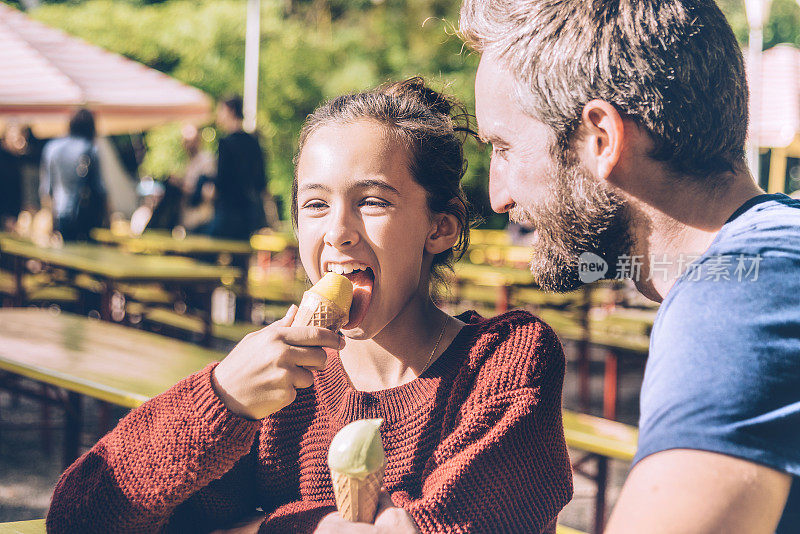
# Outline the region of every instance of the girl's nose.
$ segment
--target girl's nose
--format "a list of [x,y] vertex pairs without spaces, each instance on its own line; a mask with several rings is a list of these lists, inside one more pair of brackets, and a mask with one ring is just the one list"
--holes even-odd
[[359,234],[353,221],[348,220],[347,214],[341,212],[345,210],[341,210],[330,219],[330,224],[324,236],[324,242],[328,245],[337,248],[349,247],[355,245],[359,239]]

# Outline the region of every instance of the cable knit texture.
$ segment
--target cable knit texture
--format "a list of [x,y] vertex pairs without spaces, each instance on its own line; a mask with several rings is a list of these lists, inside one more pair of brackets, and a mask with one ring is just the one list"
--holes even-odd
[[564,374],[564,352],[553,330],[527,312],[511,312],[487,320],[470,311],[458,317],[468,323],[446,350],[419,379],[389,390],[362,393],[351,386],[336,352],[330,353],[327,369],[316,374],[314,387],[299,391],[294,403],[262,421],[248,421],[228,411],[211,388],[212,364],[134,410],[63,474],[55,490],[47,520],[48,533],[175,532],[206,532],[227,526],[261,509],[266,516],[260,532],[312,532],[322,517],[336,509],[326,452],[334,435],[347,424],[359,418],[384,418],[381,435],[388,462],[384,483],[395,504],[408,510],[422,532],[531,533],[553,531],[556,516],[572,496],[572,479],[561,419],[561,392]]

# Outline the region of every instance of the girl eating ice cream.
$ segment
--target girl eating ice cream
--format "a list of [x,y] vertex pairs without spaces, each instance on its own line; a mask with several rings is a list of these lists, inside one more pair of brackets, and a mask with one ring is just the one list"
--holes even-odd
[[[312,283],[329,271],[345,275],[355,287],[349,318],[340,335],[322,328],[291,326],[295,306],[281,320],[244,338],[221,363],[208,366],[135,410],[64,473],[55,491],[47,522],[49,532],[205,532],[232,528],[231,532],[552,532],[557,514],[571,497],[571,475],[561,421],[561,390],[564,372],[563,350],[551,329],[527,312],[510,312],[487,320],[471,311],[453,318],[434,305],[429,288],[468,241],[468,207],[459,185],[465,166],[459,132],[450,102],[415,78],[367,92],[339,97],[321,106],[307,120],[300,136],[292,203],[302,263]],[[374,524],[345,522],[336,511],[327,453],[333,436],[349,422],[373,418],[384,419],[380,431],[386,462],[384,493]]]

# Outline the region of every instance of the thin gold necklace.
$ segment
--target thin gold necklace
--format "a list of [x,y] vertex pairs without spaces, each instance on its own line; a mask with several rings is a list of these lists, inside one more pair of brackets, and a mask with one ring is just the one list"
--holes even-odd
[[443,337],[444,332],[446,328],[448,322],[446,317],[445,319],[437,340],[431,353],[425,365],[421,371],[418,376],[422,375],[428,368],[431,364],[434,356]]

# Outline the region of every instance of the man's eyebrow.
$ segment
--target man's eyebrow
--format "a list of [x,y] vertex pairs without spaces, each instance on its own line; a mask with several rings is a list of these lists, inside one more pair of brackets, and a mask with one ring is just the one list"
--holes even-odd
[[505,140],[495,134],[487,134],[479,129],[478,132],[478,136],[480,141],[485,144],[498,144],[503,145],[507,144]]

